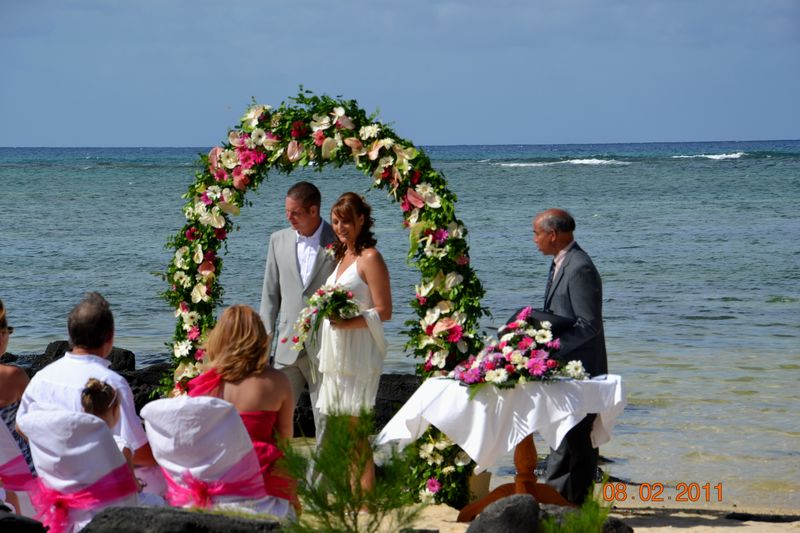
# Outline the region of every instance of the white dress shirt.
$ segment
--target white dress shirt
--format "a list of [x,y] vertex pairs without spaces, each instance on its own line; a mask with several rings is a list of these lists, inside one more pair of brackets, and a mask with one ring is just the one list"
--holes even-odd
[[301,235],[299,232],[296,232],[296,251],[299,271],[303,285],[307,285],[315,263],[319,248],[323,224],[321,222],[317,229],[312,235],[308,236]]
[[81,401],[81,393],[90,377],[107,383],[115,389],[120,402],[120,421],[112,430],[113,434],[118,435],[135,450],[147,443],[147,437],[140,419],[136,413],[133,395],[129,385],[124,378],[109,368],[110,361],[94,355],[74,355],[68,352],[64,356],[37,372],[24,391],[17,414],[18,418],[36,408],[36,404],[76,412],[83,412]]

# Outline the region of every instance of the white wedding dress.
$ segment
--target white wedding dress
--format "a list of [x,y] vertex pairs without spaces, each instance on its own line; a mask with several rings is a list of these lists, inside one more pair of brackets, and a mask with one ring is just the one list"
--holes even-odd
[[328,320],[324,320],[320,331],[319,370],[322,376],[317,407],[325,415],[342,414],[357,416],[364,410],[370,410],[374,407],[380,378],[387,347],[383,332],[383,325],[377,312],[373,307],[373,303],[368,285],[357,273],[357,259],[336,280],[339,264],[327,281],[325,285],[334,285],[349,289],[369,327],[345,330],[332,328]]

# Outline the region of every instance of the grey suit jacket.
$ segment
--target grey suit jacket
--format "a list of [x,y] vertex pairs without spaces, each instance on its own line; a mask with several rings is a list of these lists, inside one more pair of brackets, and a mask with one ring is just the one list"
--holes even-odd
[[[278,341],[275,353],[275,360],[284,365],[290,365],[303,353],[293,349],[291,339],[295,334],[293,327],[296,320],[310,295],[324,283],[335,267],[336,263],[325,251],[325,247],[334,241],[335,236],[330,225],[323,220],[323,227],[320,239],[320,249],[306,287],[302,285],[296,251],[296,233],[294,229],[288,228],[273,233],[270,238],[260,308],[260,315],[268,332]],[[314,354],[317,348],[312,346],[306,346]],[[289,339],[286,343],[280,342],[284,338]]]
[[577,359],[581,360],[587,372],[593,376],[608,373],[602,314],[602,285],[600,276],[589,256],[576,244],[568,251],[545,299],[545,308],[558,315],[575,319],[575,324],[568,330],[560,335],[561,349],[554,354],[557,359],[566,362]]

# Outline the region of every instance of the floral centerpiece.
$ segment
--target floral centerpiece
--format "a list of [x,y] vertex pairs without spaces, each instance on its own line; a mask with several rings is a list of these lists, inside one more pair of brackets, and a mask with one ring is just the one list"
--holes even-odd
[[477,355],[471,356],[464,362],[456,366],[449,376],[472,387],[472,395],[483,385],[492,384],[499,388],[510,388],[531,381],[546,381],[561,378],[585,379],[587,375],[580,361],[571,361],[565,365],[550,356],[560,348],[560,340],[554,337],[549,322],[536,320],[532,315],[532,307],[526,307],[519,312],[514,320],[498,328],[498,339],[491,339]]
[[[309,340],[313,341],[322,323],[325,318],[344,319],[352,318],[358,315],[360,311],[351,291],[337,286],[324,285],[318,289],[308,298],[307,305],[300,313],[294,327],[297,334],[292,339],[294,349],[299,351],[303,349],[305,343]],[[280,341],[284,343],[289,339],[284,338]]]

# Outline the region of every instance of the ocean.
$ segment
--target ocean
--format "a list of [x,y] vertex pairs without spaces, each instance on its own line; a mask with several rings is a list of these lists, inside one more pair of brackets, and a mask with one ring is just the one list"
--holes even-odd
[[[679,483],[722,484],[722,505],[800,508],[800,402],[795,383],[800,373],[800,216],[800,141],[567,145],[448,146],[423,147],[458,197],[457,214],[468,228],[472,262],[487,291],[484,304],[494,315],[481,323],[487,333],[520,306],[541,304],[549,262],[532,243],[531,217],[543,208],[562,207],[571,211],[577,221],[576,240],[591,255],[603,278],[605,323],[610,372],[623,376],[629,403],[602,455],[612,461],[602,468],[624,481],[675,486]],[[8,351],[24,356],[42,353],[49,341],[66,339],[66,314],[88,289],[102,292],[112,304],[116,319],[116,345],[135,351],[139,366],[166,359],[174,325],[173,311],[158,295],[167,287],[158,274],[165,271],[172,253],[163,245],[182,224],[182,195],[192,181],[199,148],[0,148],[0,183],[3,205],[0,217],[0,294],[15,330]],[[268,234],[285,226],[283,203],[286,188],[299,179],[313,180],[323,192],[323,213],[341,192],[352,190],[366,195],[374,209],[378,246],[390,267],[395,313],[387,327],[390,344],[386,372],[411,373],[415,362],[404,353],[403,322],[413,317],[408,304],[419,276],[406,261],[408,241],[399,208],[353,168],[273,173],[238,216],[239,231],[230,236],[221,277],[225,304],[244,303],[259,308]]]

